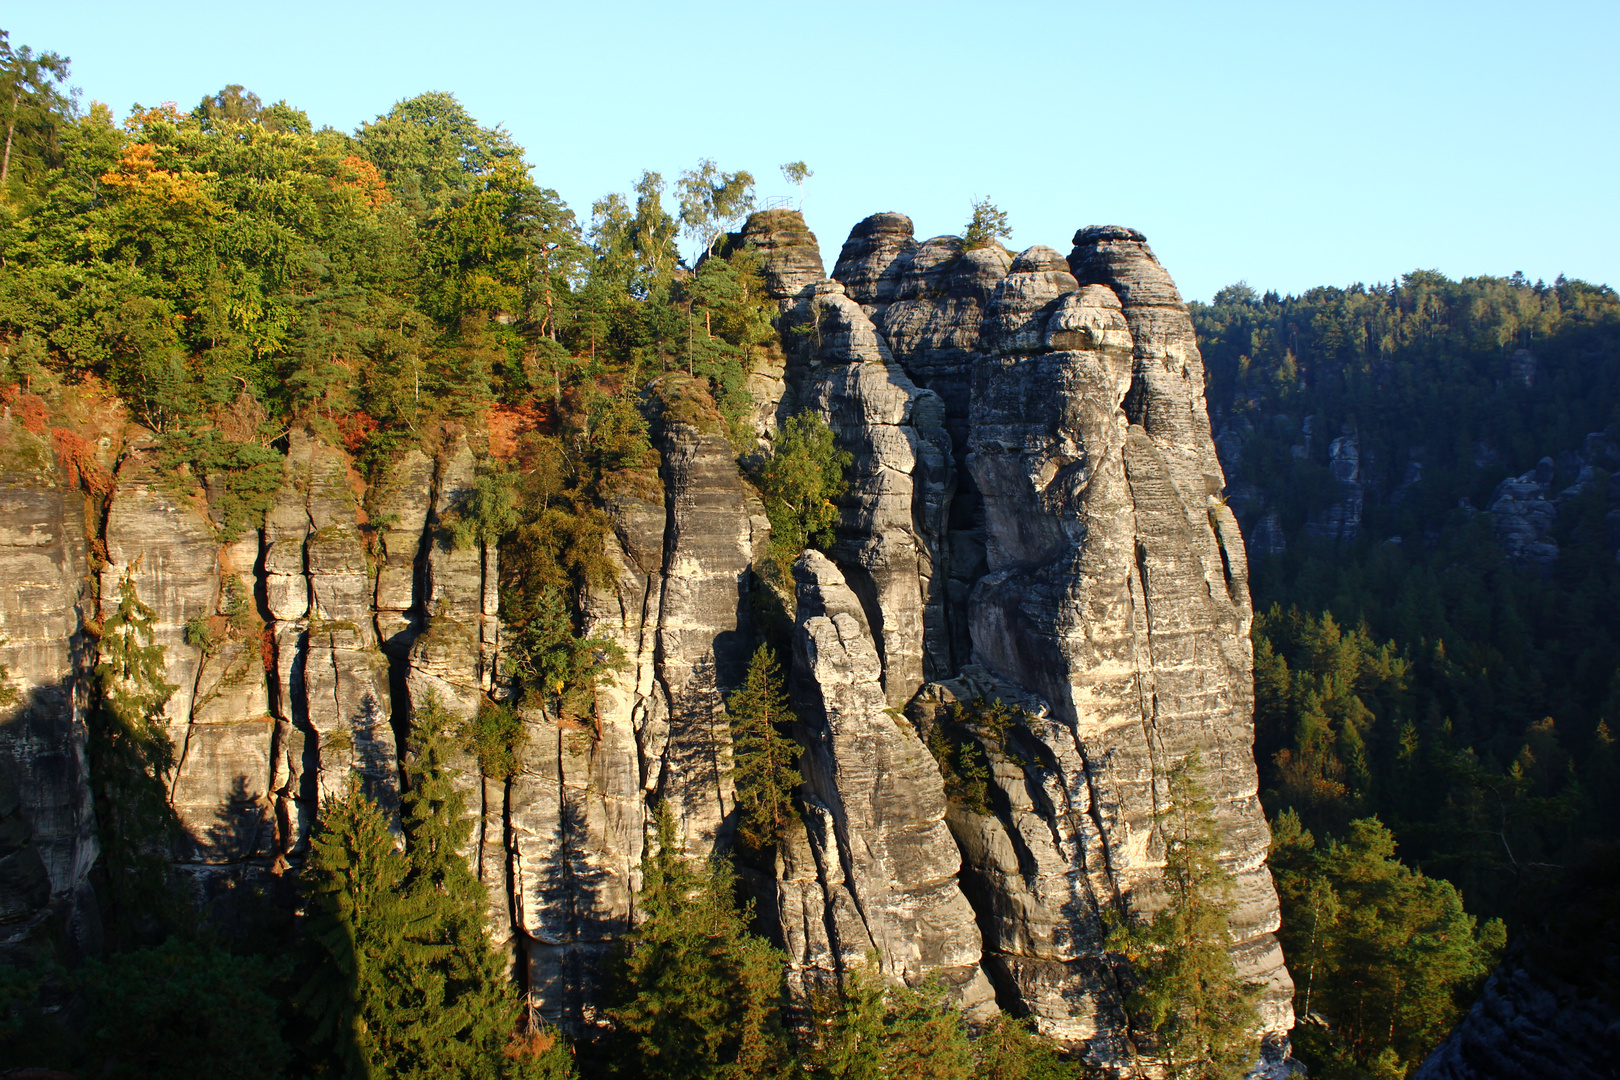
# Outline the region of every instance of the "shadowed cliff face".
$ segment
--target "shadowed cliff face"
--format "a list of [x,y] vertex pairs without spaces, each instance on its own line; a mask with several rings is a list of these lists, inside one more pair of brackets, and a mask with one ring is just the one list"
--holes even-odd
[[[777,853],[775,882],[755,885],[789,955],[792,986],[834,979],[872,954],[892,980],[942,976],[969,1012],[1029,1011],[1046,1034],[1085,1046],[1096,1063],[1125,1068],[1132,1052],[1118,985],[1101,951],[1106,912],[1157,907],[1164,852],[1154,821],[1171,767],[1197,749],[1219,808],[1224,861],[1239,879],[1233,955],[1243,976],[1266,986],[1259,1020],[1278,1041],[1291,1025],[1291,984],[1271,932],[1278,924],[1252,757],[1252,669],[1245,559],[1208,432],[1201,363],[1184,305],[1139,233],[1114,227],[1081,230],[1067,259],[1054,249],[960,251],[955,237],[916,242],[907,217],[881,213],[855,226],[830,279],[799,214],[757,213],[734,241],[759,248],[785,345],[749,374],[759,439],[801,409],[820,414],[853,460],[832,546],[798,560],[792,599],[793,700],[802,722],[803,815]],[[294,434],[281,487],[259,533],[222,545],[204,497],[178,494],[139,445],[125,455],[107,517],[99,595],[105,609],[126,571],[151,607],[177,691],[165,714],[178,761],[170,796],[192,839],[175,857],[205,895],[228,877],[279,872],[300,862],[318,803],[354,770],[387,806],[397,806],[399,749],[410,711],[430,694],[464,717],[503,693],[495,549],[454,547],[442,522],[474,482],[478,434],[455,432],[392,463],[368,492],[343,452]],[[669,418],[654,425],[663,488],[612,501],[606,554],[617,579],[584,597],[586,632],[621,646],[627,663],[599,693],[594,727],[522,708],[528,737],[516,775],[497,781],[463,761],[478,825],[466,855],[487,885],[496,929],[542,1017],[579,1030],[596,1018],[598,961],[630,924],[652,806],[667,799],[694,857],[727,848],[735,823],[724,693],[736,685],[759,636],[752,621],[769,524],[732,446],[721,435]],[[8,663],[35,696],[0,716],[0,737],[55,896],[73,896],[94,857],[77,713],[88,667],[73,662],[84,543],[54,479],[15,477],[0,508],[0,559],[28,569],[32,600],[0,596]],[[1016,702],[1025,719],[984,747],[991,773],[982,805],[952,802],[925,737],[953,702]],[[19,870],[20,906],[39,905],[39,886]]]

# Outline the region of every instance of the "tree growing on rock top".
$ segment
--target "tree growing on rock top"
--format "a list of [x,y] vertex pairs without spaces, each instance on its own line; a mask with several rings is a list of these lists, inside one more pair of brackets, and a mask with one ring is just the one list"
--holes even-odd
[[994,245],[1011,236],[1012,232],[1005,213],[986,198],[973,201],[971,217],[961,239],[961,250],[965,252]]
[[780,169],[785,179],[796,186],[799,191],[799,210],[803,210],[803,184],[815,174],[803,160],[781,164]]
[[1170,1077],[1189,1080],[1223,1080],[1240,1076],[1258,1057],[1257,1021],[1254,1006],[1259,990],[1239,980],[1229,950],[1230,916],[1234,908],[1232,875],[1216,861],[1220,841],[1212,802],[1201,782],[1202,759],[1196,749],[1173,768],[1168,778],[1168,804],[1156,821],[1167,850],[1163,882],[1169,903],[1149,919],[1117,925],[1107,943],[1131,962],[1134,985],[1126,1006]]

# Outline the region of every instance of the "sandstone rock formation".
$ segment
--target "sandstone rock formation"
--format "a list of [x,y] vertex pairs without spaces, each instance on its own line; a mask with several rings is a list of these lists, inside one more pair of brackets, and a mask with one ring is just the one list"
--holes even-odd
[[[1050,248],[964,250],[955,236],[918,242],[903,214],[877,214],[855,226],[829,279],[800,214],[769,210],[727,242],[756,247],[784,334],[748,374],[762,453],[776,424],[800,409],[822,416],[852,461],[832,545],[799,558],[791,603],[793,698],[802,722],[802,816],[753,890],[789,954],[792,986],[832,981],[873,955],[885,976],[911,982],[938,973],[970,1013],[1017,1010],[1102,1065],[1129,1071],[1133,1039],[1104,939],[1104,916],[1161,905],[1162,838],[1157,817],[1170,768],[1196,750],[1219,808],[1223,860],[1240,883],[1232,953],[1244,977],[1265,987],[1259,1023],[1275,1043],[1290,1027],[1290,982],[1272,935],[1277,919],[1251,752],[1252,666],[1246,561],[1204,408],[1202,367],[1185,306],[1139,232],[1114,226],[1081,230],[1068,257]],[[0,653],[27,700],[0,716],[0,749],[21,794],[14,811],[0,783],[0,926],[79,896],[96,850],[84,778],[82,714],[93,651],[79,630],[81,609],[107,608],[126,573],[156,617],[175,693],[165,715],[178,760],[170,795],[192,838],[175,859],[205,894],[222,881],[297,867],[320,801],[355,774],[393,808],[411,713],[431,695],[462,718],[506,698],[497,549],[452,537],[485,453],[480,433],[447,426],[384,467],[368,488],[345,453],[301,431],[291,433],[282,484],[257,531],[230,538],[205,486],[163,472],[151,446],[124,453],[105,523],[107,564],[91,589],[78,508],[47,461],[0,486],[0,567],[26,586],[0,596]],[[652,388],[658,476],[629,477],[606,507],[611,580],[583,597],[584,632],[618,646],[625,657],[585,720],[515,702],[527,738],[512,775],[482,776],[470,754],[460,762],[478,824],[466,855],[488,887],[496,931],[540,1016],[579,1031],[597,1021],[599,959],[631,924],[652,806],[667,800],[692,858],[726,850],[736,821],[724,701],[762,635],[754,611],[771,595],[758,574],[770,531],[760,498],[693,380],[675,372]],[[982,744],[992,771],[984,807],[953,803],[925,739],[951,705],[1016,703],[1023,720]]]
[[84,518],[79,497],[64,486],[51,466],[49,446],[9,420],[0,420],[0,438],[14,449],[0,464],[0,599],[0,664],[7,676],[0,688],[0,946],[25,940],[52,919],[58,920],[64,937],[81,956],[99,943],[99,918],[88,876],[98,854],[86,756],[84,714],[88,699],[84,683],[94,659],[79,632],[86,605],[81,589],[87,569]]

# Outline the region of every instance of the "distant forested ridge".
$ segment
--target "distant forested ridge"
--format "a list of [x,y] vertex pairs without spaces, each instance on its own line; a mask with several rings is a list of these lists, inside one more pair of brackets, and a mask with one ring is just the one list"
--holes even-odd
[[[1192,307],[1207,371],[1208,401],[1233,505],[1248,539],[1256,624],[1256,752],[1264,801],[1278,834],[1273,866],[1284,895],[1285,940],[1303,1018],[1324,896],[1336,914],[1352,905],[1344,874],[1350,852],[1394,840],[1401,862],[1457,888],[1470,914],[1535,924],[1532,900],[1593,861],[1606,865],[1620,818],[1620,768],[1614,743],[1620,720],[1620,298],[1606,285],[1484,277],[1456,281],[1422,270],[1389,285],[1312,289],[1298,297],[1261,296],[1241,282]],[[1320,953],[1330,973],[1309,1008],[1327,1019],[1295,1030],[1316,1070],[1411,1068],[1467,1002],[1445,996],[1394,1008],[1388,1031],[1424,1029],[1417,1014],[1432,1009],[1451,1019],[1412,1043],[1368,1034],[1340,1012],[1353,963]],[[1399,1001],[1400,989],[1362,967],[1360,992]]]

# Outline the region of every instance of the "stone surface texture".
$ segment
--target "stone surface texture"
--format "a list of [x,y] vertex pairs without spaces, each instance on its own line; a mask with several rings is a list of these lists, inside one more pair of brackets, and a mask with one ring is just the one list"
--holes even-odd
[[[1204,407],[1202,367],[1185,304],[1138,232],[1113,226],[1080,230],[1067,257],[1052,248],[964,250],[955,236],[918,241],[903,214],[874,214],[853,229],[830,277],[798,212],[764,211],[726,241],[756,250],[782,335],[749,374],[758,446],[739,455],[688,376],[668,374],[653,389],[657,475],[629,477],[606,507],[612,581],[582,596],[584,631],[618,645],[625,662],[598,690],[594,716],[557,716],[534,702],[513,702],[528,737],[512,776],[482,776],[470,755],[459,761],[477,825],[466,855],[489,889],[495,931],[540,1016],[579,1032],[600,1020],[599,961],[630,925],[653,807],[667,801],[691,858],[727,851],[736,822],[725,699],[770,625],[791,638],[791,690],[803,746],[800,815],[770,863],[742,875],[787,952],[796,990],[838,979],[873,954],[884,976],[912,983],[937,973],[971,1014],[1013,1009],[1110,1070],[1131,1072],[1131,1033],[1102,941],[1108,915],[1162,904],[1163,843],[1157,818],[1170,768],[1196,750],[1220,815],[1223,860],[1239,880],[1232,953],[1244,977],[1265,987],[1257,1022],[1276,1047],[1291,1024],[1289,977],[1272,934],[1278,919],[1252,757],[1252,665],[1246,560]],[[191,838],[175,860],[208,896],[242,875],[279,873],[301,861],[318,804],[355,774],[396,813],[411,715],[431,694],[461,718],[511,697],[503,671],[498,552],[489,544],[456,545],[453,529],[489,451],[478,429],[442,426],[364,483],[347,453],[299,430],[290,434],[282,484],[256,533],[227,537],[202,485],[162,468],[155,445],[134,443],[122,456],[105,520],[106,565],[91,573],[81,499],[50,467],[0,476],[0,574],[0,659],[24,694],[0,719],[0,930],[61,910],[90,925],[85,879],[97,852],[84,766],[84,713],[93,648],[80,625],[107,612],[126,573],[152,608],[176,692],[164,716],[178,759],[170,794]],[[852,460],[831,547],[800,556],[789,584],[767,572],[769,525],[748,469],[782,419],[805,409],[823,418]],[[992,775],[984,814],[952,801],[925,739],[953,704],[1017,702],[1025,718],[1002,737],[982,736]]]

